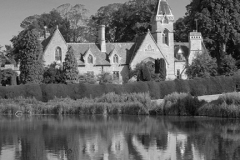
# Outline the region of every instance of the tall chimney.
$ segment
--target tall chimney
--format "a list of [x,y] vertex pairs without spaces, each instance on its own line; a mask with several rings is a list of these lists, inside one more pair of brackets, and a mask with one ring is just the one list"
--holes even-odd
[[100,48],[101,52],[106,52],[106,48],[105,33],[105,25],[101,25],[99,26],[98,37],[98,41],[100,45]]

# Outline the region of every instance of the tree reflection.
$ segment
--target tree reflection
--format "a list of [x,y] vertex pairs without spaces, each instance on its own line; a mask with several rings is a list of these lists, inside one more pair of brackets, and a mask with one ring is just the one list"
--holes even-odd
[[11,146],[10,149],[14,148],[15,160],[45,160],[53,158],[58,159],[76,160],[83,159],[106,159],[111,160],[120,159],[155,160],[159,159],[186,160],[190,159],[197,160],[204,160],[213,159],[224,160],[226,159],[231,160],[240,159],[240,126],[238,121],[203,118],[155,117],[110,117],[77,117],[72,118],[66,117],[58,118],[50,117],[36,117],[19,119],[13,118],[3,118],[0,122],[0,159],[4,159],[3,155],[8,148],[7,146]]

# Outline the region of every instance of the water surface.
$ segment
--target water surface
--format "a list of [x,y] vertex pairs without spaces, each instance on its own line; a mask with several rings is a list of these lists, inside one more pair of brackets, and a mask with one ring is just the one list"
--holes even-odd
[[8,117],[0,116],[0,160],[235,160],[240,159],[240,125],[239,120],[234,120],[210,118],[196,118],[190,117],[186,118],[174,117],[158,117],[136,116],[79,116],[75,117],[71,116],[66,117],[52,116],[12,117]]

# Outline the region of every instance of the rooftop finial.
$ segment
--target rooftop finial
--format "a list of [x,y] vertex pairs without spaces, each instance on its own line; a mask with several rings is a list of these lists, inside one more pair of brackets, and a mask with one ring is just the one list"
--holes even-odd
[[58,29],[58,25],[56,25],[56,29]]

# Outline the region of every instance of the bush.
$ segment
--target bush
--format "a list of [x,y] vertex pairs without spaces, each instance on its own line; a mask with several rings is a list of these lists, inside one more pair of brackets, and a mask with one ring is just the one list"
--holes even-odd
[[59,115],[66,114],[131,114],[129,115],[136,114],[149,114],[149,107],[151,106],[151,102],[150,98],[148,94],[127,94],[117,95],[113,93],[109,93],[99,98],[91,99],[87,98],[75,100],[68,98],[56,98],[45,103],[37,101],[36,99],[26,99],[22,98],[12,99],[0,99],[0,113],[7,114],[15,114],[18,110],[25,114],[61,114]]
[[159,89],[161,93],[161,98],[164,98],[165,96],[170,94],[176,92],[176,88],[175,83],[174,81],[163,81],[165,82],[160,82],[159,84],[159,88],[161,89]]
[[198,109],[206,102],[202,101],[199,101],[196,97],[192,97],[191,95],[184,93],[173,93],[173,94],[166,96],[164,99],[163,113],[166,115],[184,116],[194,116],[198,115]]
[[41,101],[42,99],[43,101],[42,95],[42,91],[40,86],[36,84],[28,84],[26,85],[10,86],[6,87],[5,89],[5,93],[3,97],[7,99],[15,98],[19,97],[28,98],[36,98],[36,99]]
[[199,109],[199,115],[204,116],[224,117],[231,118],[240,118],[240,106],[239,108],[240,100],[240,94],[235,92],[233,93],[229,93],[221,95],[218,99],[209,103],[204,105],[204,106]]
[[74,98],[73,95],[74,90],[72,89],[71,85],[61,84],[44,84],[40,85],[41,87],[42,93],[42,97],[43,101],[48,101],[55,98],[55,97],[59,98],[63,98],[70,97]]
[[149,90],[148,86],[146,82],[131,82],[133,83],[128,83],[123,85],[122,88],[123,86],[123,91],[126,93],[144,93],[149,92]]

